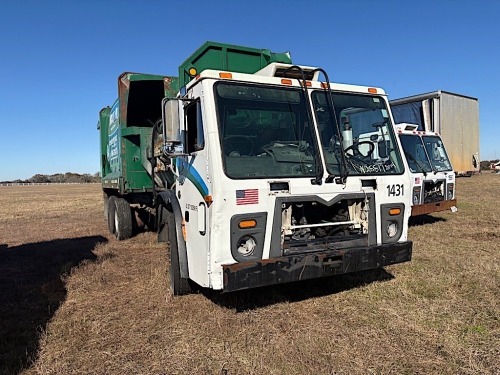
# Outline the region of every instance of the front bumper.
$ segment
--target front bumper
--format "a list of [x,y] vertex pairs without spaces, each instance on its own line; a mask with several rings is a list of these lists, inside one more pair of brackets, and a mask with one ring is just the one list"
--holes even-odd
[[412,206],[411,216],[416,216],[434,213],[435,212],[444,211],[449,209],[457,204],[456,199],[449,200],[436,202],[435,202]]
[[412,241],[368,247],[346,249],[339,249],[320,252],[294,255],[257,261],[241,262],[223,266],[223,272],[224,278],[223,291],[227,292],[263,286],[336,275],[378,268],[388,265],[410,261],[412,253]]

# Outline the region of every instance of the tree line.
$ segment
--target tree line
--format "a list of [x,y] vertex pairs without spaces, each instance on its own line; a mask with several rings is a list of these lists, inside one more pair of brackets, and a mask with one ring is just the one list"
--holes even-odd
[[36,174],[30,178],[25,180],[18,179],[13,181],[0,181],[0,183],[96,183],[100,182],[100,176],[99,172],[92,175],[90,174],[81,174],[69,172],[65,173],[59,173],[50,175],[42,174]]
[[[81,174],[69,172],[65,173],[59,173],[50,175],[42,174],[36,174],[30,178],[25,180],[18,179],[13,181],[0,181],[0,183],[99,183],[101,180],[99,171],[93,174]],[[496,160],[486,160],[480,162],[480,170],[490,170],[491,164],[499,161],[498,159]]]

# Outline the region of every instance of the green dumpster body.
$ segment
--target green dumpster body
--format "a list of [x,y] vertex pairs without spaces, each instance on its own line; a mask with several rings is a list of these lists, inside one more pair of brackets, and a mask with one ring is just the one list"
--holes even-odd
[[148,154],[151,152],[152,143],[151,139],[154,124],[161,118],[161,102],[164,97],[174,97],[178,89],[178,79],[173,77],[134,73],[123,73],[118,79],[118,98],[112,106],[101,110],[99,116],[99,123],[101,146],[101,172],[103,188],[118,189],[121,195],[133,192],[148,192],[153,190]]
[[149,158],[151,154],[153,125],[161,118],[161,104],[164,97],[176,97],[180,88],[188,84],[195,77],[189,73],[192,67],[198,74],[207,69],[222,70],[252,74],[273,62],[291,63],[289,53],[275,54],[266,49],[258,49],[211,42],[206,42],[179,66],[179,77],[125,72],[118,77],[118,98],[112,106],[103,108],[99,114],[101,172],[103,189],[117,190],[122,195],[133,193],[151,192],[153,188]]

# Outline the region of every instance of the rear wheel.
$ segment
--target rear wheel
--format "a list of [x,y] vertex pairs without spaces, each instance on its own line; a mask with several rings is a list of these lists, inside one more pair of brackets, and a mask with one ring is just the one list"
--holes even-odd
[[111,234],[115,234],[115,202],[117,198],[115,196],[111,196],[106,200],[107,202],[107,210],[106,210],[108,229]]
[[170,243],[169,247],[170,251],[170,267],[169,271],[170,275],[170,282],[171,288],[173,295],[185,295],[193,292],[191,287],[190,280],[181,277],[179,256],[178,252],[177,229],[173,213],[165,209],[168,214],[168,231]]
[[131,208],[129,204],[125,199],[121,198],[116,198],[114,201],[114,231],[115,237],[119,240],[124,240],[132,237],[133,231],[133,221]]
[[104,217],[106,221],[108,220],[108,216],[109,200],[109,196],[104,192],[103,191],[103,195],[104,211]]

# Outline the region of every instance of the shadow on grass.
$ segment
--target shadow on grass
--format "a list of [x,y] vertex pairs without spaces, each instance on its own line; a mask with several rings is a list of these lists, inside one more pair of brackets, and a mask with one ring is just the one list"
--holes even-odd
[[433,224],[433,223],[446,221],[446,219],[440,217],[436,217],[429,215],[419,215],[421,216],[410,217],[410,218],[408,223],[410,227],[415,226],[419,226],[429,224]]
[[66,297],[66,291],[64,278],[72,269],[83,261],[95,261],[97,257],[92,251],[98,243],[107,242],[106,238],[99,236],[89,236],[80,238],[55,240],[51,241],[27,244],[14,247],[0,246],[0,374],[14,374],[18,373],[35,359],[38,351],[40,334],[45,330],[46,325]]
[[343,291],[356,288],[361,287],[374,282],[392,280],[394,276],[381,268],[379,269],[371,270],[335,276],[290,283],[285,284],[252,289],[239,291],[226,294],[207,289],[202,289],[201,293],[218,305],[230,309],[234,309],[238,312],[260,308],[279,303],[286,302],[295,302],[322,296],[339,293]]

